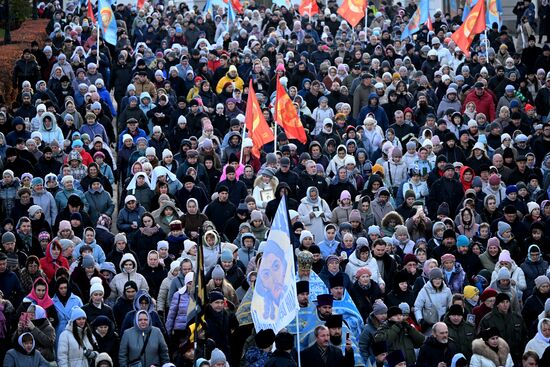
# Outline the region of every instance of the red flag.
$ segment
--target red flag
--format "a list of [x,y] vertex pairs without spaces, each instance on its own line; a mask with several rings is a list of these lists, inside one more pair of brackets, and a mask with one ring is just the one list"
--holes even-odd
[[145,1],[146,0],[138,0],[137,2],[137,6],[138,10],[143,8]]
[[467,57],[470,53],[469,49],[475,35],[482,33],[485,29],[486,25],[486,8],[485,1],[478,1],[474,7],[473,7],[461,26],[450,36]]
[[259,159],[261,148],[266,144],[274,141],[274,136],[273,132],[267,123],[258,102],[255,92],[253,88],[252,80],[251,78],[249,85],[248,97],[247,101],[245,122],[249,135],[253,142],[252,154]]
[[233,8],[238,14],[242,14],[244,13],[244,9],[240,1],[238,0],[228,0],[230,1]]
[[88,0],[87,5],[87,17],[92,23],[92,24],[96,22],[92,5],[91,0]]
[[353,28],[365,17],[366,13],[367,4],[367,0],[344,0],[342,4],[338,9],[337,13],[341,15]]
[[307,14],[311,17],[319,12],[318,4],[317,4],[316,0],[302,0],[298,10],[301,16],[302,15],[303,16]]
[[277,123],[284,128],[286,134],[289,139],[297,139],[304,145],[307,141],[306,134],[297,111],[286,91],[277,77],[275,110],[274,118]]
[[428,18],[425,24],[427,27],[429,31],[433,31],[434,29],[429,12],[428,13]]

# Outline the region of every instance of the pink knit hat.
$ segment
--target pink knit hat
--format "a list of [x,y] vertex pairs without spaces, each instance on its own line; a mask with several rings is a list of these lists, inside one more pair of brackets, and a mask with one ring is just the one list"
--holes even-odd
[[499,257],[498,261],[500,262],[504,261],[505,262],[511,263],[512,261],[510,254],[511,253],[507,250],[503,250],[499,256]]

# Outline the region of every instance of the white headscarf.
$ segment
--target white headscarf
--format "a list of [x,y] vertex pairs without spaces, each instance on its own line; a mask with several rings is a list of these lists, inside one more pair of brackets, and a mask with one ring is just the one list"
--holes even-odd
[[169,180],[174,182],[178,180],[175,174],[173,173],[165,167],[163,166],[158,166],[153,169],[153,170],[151,174],[151,178],[150,187],[154,190],[156,187],[159,175],[160,176],[168,176]]
[[130,193],[134,194],[136,189],[137,179],[139,176],[144,177],[146,183],[150,190],[151,188],[151,184],[149,178],[145,172],[138,172],[133,176],[131,181],[130,182],[127,187],[127,192]]

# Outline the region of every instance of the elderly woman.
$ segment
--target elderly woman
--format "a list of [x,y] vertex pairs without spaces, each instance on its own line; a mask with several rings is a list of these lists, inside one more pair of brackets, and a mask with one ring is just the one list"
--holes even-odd
[[168,348],[160,329],[151,325],[150,316],[144,309],[137,312],[133,327],[125,331],[120,344],[119,357],[120,366],[129,366],[136,361],[140,361],[142,366],[161,365],[169,362],[169,357]]
[[305,225],[306,229],[310,231],[314,236],[315,241],[321,241],[324,237],[324,226],[332,220],[332,213],[328,204],[324,199],[320,198],[318,189],[315,186],[307,187],[306,196],[301,199],[301,203],[298,208],[301,222]]

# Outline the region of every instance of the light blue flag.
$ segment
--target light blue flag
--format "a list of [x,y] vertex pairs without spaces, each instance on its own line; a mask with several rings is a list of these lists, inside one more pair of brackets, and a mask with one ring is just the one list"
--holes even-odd
[[227,29],[229,32],[230,24],[230,23],[235,21],[235,12],[231,3],[231,1],[228,1],[227,6],[228,7],[227,12]]
[[98,0],[98,10],[99,14],[98,21],[99,27],[101,31],[106,42],[115,46],[117,42],[117,26],[115,16],[111,8],[111,4],[109,0]]
[[207,0],[205,4],[205,6],[203,12],[204,14],[209,13],[213,14],[213,7],[212,0]]
[[429,13],[429,0],[420,0],[420,2],[417,9],[411,18],[409,22],[403,31],[401,38],[401,40],[411,36],[415,33],[419,31],[423,24],[424,24],[428,21]]
[[266,329],[271,329],[276,333],[288,325],[295,318],[299,308],[297,297],[296,288],[293,248],[290,241],[289,226],[285,197],[283,196],[279,205],[272,224],[257,275],[251,306],[251,312],[256,332]]
[[501,0],[488,0],[486,11],[486,26],[491,30],[493,22],[498,24],[498,29],[500,30],[502,23],[502,12],[503,14],[502,4]]

